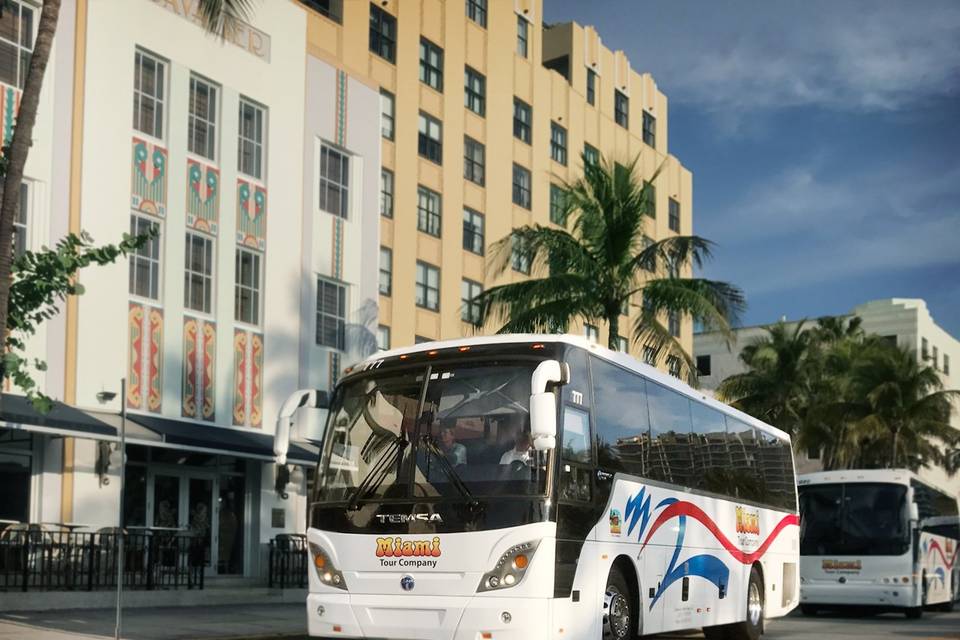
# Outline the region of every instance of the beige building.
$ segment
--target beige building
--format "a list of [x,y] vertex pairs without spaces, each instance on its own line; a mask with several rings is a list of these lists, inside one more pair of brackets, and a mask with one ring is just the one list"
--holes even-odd
[[[516,227],[529,224],[552,224],[551,207],[558,186],[582,173],[581,152],[598,153],[620,161],[640,155],[639,168],[646,179],[662,166],[656,181],[656,218],[648,220],[647,236],[658,239],[671,233],[692,234],[692,176],[668,151],[668,103],[650,75],[635,71],[624,53],[605,48],[596,30],[573,23],[544,25],[542,0],[385,0],[375,3],[322,1],[302,2],[308,9],[307,30],[308,52],[379,88],[382,94],[382,160],[381,237],[380,268],[380,346],[399,346],[419,340],[458,337],[475,333],[468,320],[473,310],[463,302],[487,286],[529,277],[516,269],[494,281],[488,268],[489,247]],[[674,325],[685,348],[692,348],[692,322],[684,318]],[[625,332],[638,308],[620,320]],[[597,339],[606,343],[606,327],[598,327]],[[574,325],[570,332],[594,331]]]

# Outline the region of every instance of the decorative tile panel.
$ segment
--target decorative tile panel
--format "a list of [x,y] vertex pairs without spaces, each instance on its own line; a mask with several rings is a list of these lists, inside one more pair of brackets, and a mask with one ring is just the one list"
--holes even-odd
[[237,244],[264,251],[266,239],[266,216],[267,190],[262,186],[238,177],[237,190]]
[[181,406],[183,416],[210,421],[215,421],[215,367],[216,345],[216,323],[185,316],[183,334],[183,376]]
[[165,217],[167,202],[167,166],[168,154],[166,149],[145,140],[134,137],[132,148],[132,188],[131,205],[134,210],[160,217]]
[[128,382],[126,403],[129,408],[160,412],[162,401],[162,348],[163,314],[161,309],[131,302],[128,309]]
[[233,424],[239,426],[262,427],[262,388],[264,347],[263,338],[261,334],[241,329],[235,329],[234,338],[234,385]]
[[220,195],[220,170],[192,159],[187,159],[187,177],[188,183],[186,209],[188,227],[216,236],[218,230]]
[[12,141],[13,129],[16,121],[16,117],[19,110],[22,92],[17,88],[0,83],[0,126],[2,126],[2,137],[3,145],[7,145]]

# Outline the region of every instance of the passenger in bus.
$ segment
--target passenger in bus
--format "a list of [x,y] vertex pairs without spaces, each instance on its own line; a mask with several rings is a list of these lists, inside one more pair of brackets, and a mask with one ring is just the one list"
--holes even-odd
[[517,435],[514,447],[504,453],[501,457],[499,463],[501,465],[509,465],[514,462],[519,461],[529,465],[531,459],[530,455],[531,441],[529,432],[524,432]]
[[453,424],[442,424],[440,432],[440,440],[439,445],[449,463],[454,467],[467,464],[467,451],[464,445],[456,441]]

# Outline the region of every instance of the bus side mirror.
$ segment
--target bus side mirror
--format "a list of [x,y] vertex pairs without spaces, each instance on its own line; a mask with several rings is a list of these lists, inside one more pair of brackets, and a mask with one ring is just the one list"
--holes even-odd
[[909,519],[914,522],[918,522],[920,518],[919,515],[919,508],[917,503],[911,501],[910,506],[909,515]]
[[547,391],[548,385],[564,382],[570,376],[565,374],[565,366],[555,360],[548,360],[540,363],[532,374],[530,403],[531,437],[535,449],[543,451],[554,449],[556,445],[557,425],[557,395],[552,391]]
[[329,408],[329,401],[327,392],[313,389],[303,389],[291,394],[281,407],[274,436],[274,453],[276,464],[285,465],[290,442],[291,431],[293,424],[293,416],[300,407],[315,408]]

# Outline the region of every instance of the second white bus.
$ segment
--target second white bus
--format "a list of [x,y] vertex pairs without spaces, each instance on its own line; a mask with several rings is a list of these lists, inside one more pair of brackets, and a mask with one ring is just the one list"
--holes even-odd
[[[345,374],[333,393],[307,527],[311,561],[307,610],[310,635],[336,638],[463,639],[631,638],[635,635],[704,627],[708,638],[756,639],[767,619],[787,614],[799,603],[798,538],[794,469],[789,438],[783,433],[702,394],[651,367],[577,337],[528,335],[481,338],[424,344],[377,354]],[[291,413],[299,405],[319,404],[320,393],[305,392],[289,401],[278,426],[277,453],[282,460]]]

